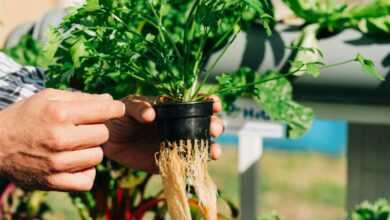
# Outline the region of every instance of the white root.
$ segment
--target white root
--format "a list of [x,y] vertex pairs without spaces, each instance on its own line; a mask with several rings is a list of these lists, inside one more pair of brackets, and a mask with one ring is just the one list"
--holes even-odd
[[194,187],[196,195],[202,207],[204,207],[205,220],[217,220],[217,188],[208,173],[208,169],[207,165],[208,159],[208,141],[202,140],[186,140],[188,141],[166,142],[161,143],[161,147],[160,151],[156,156],[156,161],[162,177],[164,188],[164,192],[168,205],[168,210],[170,215],[173,220],[191,220],[190,210],[187,196],[186,195],[186,186],[190,185]]

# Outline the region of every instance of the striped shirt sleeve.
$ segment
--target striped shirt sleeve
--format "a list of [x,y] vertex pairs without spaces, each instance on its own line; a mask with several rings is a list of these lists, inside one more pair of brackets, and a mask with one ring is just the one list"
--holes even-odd
[[3,53],[0,52],[0,110],[11,104],[21,100],[30,96],[36,93],[44,88],[44,76],[43,71],[38,68],[33,67],[29,67],[23,66],[17,63]]

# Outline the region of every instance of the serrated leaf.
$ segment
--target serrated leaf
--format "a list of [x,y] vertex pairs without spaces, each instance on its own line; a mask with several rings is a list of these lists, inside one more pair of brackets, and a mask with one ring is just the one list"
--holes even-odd
[[318,77],[320,74],[320,68],[318,64],[316,63],[308,63],[310,64],[306,64],[307,72],[310,75],[314,77]]
[[247,4],[255,10],[260,16],[264,27],[268,36],[272,35],[272,24],[271,24],[273,21],[273,9],[274,11],[272,4],[269,0],[264,0],[260,1],[256,0],[244,0]]
[[88,12],[96,11],[96,10],[100,9],[100,7],[99,0],[87,0],[86,5],[85,3],[84,9]]
[[282,122],[287,124],[289,128],[288,133],[289,138],[296,138],[300,137],[305,134],[310,127],[313,119],[313,112],[311,109],[301,105],[297,103],[293,100],[292,93],[292,87],[289,81],[283,77],[282,73],[274,72],[270,72],[260,77],[274,77],[281,76],[281,78],[261,84],[256,86],[258,94],[254,96],[254,98],[261,108],[269,115],[271,119]]
[[82,57],[87,55],[87,53],[86,48],[84,42],[85,44],[85,39],[83,38],[79,38],[70,49],[70,54],[72,58],[74,65],[76,68],[80,67],[81,63],[81,59]]
[[371,60],[366,58],[362,55],[361,54],[357,54],[355,61],[361,64],[362,68],[363,71],[367,74],[374,77],[375,78],[382,81],[384,80],[384,78],[379,72],[376,68],[374,62]]

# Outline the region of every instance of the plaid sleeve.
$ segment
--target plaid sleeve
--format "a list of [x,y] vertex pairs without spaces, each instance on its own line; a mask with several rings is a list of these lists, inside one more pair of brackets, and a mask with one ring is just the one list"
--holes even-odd
[[0,52],[0,110],[13,103],[30,96],[36,93],[44,88],[44,75],[42,71],[38,68],[32,67],[26,67],[22,66],[11,59],[3,53]]

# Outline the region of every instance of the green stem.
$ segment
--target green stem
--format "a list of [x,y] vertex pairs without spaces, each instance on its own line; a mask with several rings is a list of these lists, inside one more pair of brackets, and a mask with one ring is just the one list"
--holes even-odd
[[[195,1],[191,8],[188,16],[187,17],[183,37],[184,54],[184,58],[182,68],[184,81],[187,82],[187,77],[186,79],[187,73],[186,69],[188,66],[189,60],[191,53],[190,49],[189,34],[193,34],[194,23],[195,15],[201,2],[201,0],[195,0]],[[195,59],[196,61],[193,67],[193,74],[197,75],[196,73],[198,72],[197,69],[199,65],[198,63],[201,58],[202,54],[201,51],[203,50],[204,46],[204,42],[207,37],[208,37],[208,33],[206,33],[206,35],[202,40],[201,46],[200,47],[197,53],[197,55]],[[192,35],[191,38],[192,40]]]
[[190,89],[186,90],[184,93],[183,101],[186,102],[188,102],[192,100],[194,96],[195,93],[196,95],[196,92],[195,92],[198,85],[198,81],[199,80],[195,79],[193,84]]
[[321,69],[325,69],[334,67],[350,63],[356,61],[356,59],[351,59],[349,60],[348,60],[341,62],[333,64],[323,66],[322,68],[321,66]]
[[[262,80],[253,82],[252,83],[248,83],[242,86],[238,86],[233,89],[239,89],[244,88],[261,84],[271,81],[276,80],[283,78],[285,78],[294,74],[299,71],[292,71],[294,72],[287,73],[287,74],[274,77],[267,79]],[[227,91],[231,91],[231,88],[227,89],[224,89],[218,90],[214,93],[211,93],[213,94],[220,93],[218,94],[222,94]],[[306,71],[304,70],[298,70],[301,71]],[[211,94],[207,94],[209,95],[207,96],[211,95]]]
[[165,27],[158,24],[157,24],[149,18],[145,17],[140,17],[143,19],[148,23],[158,29],[162,36],[164,41],[168,41],[171,45],[173,48],[177,56],[182,59],[182,55],[179,50],[177,46],[167,30],[166,31]]
[[219,47],[225,40],[229,38],[230,35],[231,37],[231,33],[234,31],[235,25],[236,25],[241,21],[241,17],[239,17],[231,27],[231,29],[227,32],[226,32],[224,36],[222,36],[212,48],[210,51],[213,51]]
[[[285,78],[289,76],[293,75],[298,72],[305,71],[307,71],[307,69],[301,69],[306,65],[302,65],[301,67],[294,71],[275,77],[254,82],[246,84],[242,86],[235,87],[235,89],[238,89],[252,86],[265,83],[270,81],[277,80],[281,78]],[[355,61],[355,59],[351,59],[345,61],[328,65],[327,65],[320,67],[321,70],[338,66],[350,63]],[[212,94],[220,93],[220,94],[226,91],[231,90],[231,88],[227,89],[222,89],[218,90],[218,89],[214,92],[207,95],[208,96]]]
[[206,84],[211,73],[222,58],[225,54],[227,50],[237,37],[238,33],[235,33],[231,40],[228,44],[226,44],[222,51],[219,55],[215,61],[207,71],[205,75],[205,77],[202,82],[198,87],[194,95],[195,95],[202,89],[203,85],[205,85]]
[[[153,42],[146,40],[144,36],[143,36],[139,33],[129,28],[125,22],[123,20],[113,13],[111,13],[111,14],[115,20],[116,20],[123,24],[129,32],[135,35],[140,39],[148,44],[155,50],[158,52],[159,50],[158,45],[157,45]],[[115,30],[112,28],[111,28],[111,29]]]

